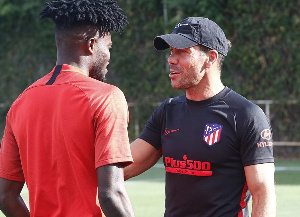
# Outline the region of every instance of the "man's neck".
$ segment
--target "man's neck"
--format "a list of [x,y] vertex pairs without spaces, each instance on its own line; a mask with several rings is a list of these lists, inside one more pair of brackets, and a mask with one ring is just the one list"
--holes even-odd
[[74,61],[70,61],[66,60],[58,59],[56,63],[56,65],[61,65],[65,64],[73,66],[79,69],[83,72],[84,75],[89,76],[89,72],[88,69],[84,63],[83,65],[80,61],[79,63]]
[[208,99],[214,96],[219,93],[223,90],[225,86],[223,85],[221,81],[217,82],[214,82],[214,84],[210,84],[200,85],[196,87],[192,88],[186,90],[186,97],[190,100],[196,101],[200,101]]

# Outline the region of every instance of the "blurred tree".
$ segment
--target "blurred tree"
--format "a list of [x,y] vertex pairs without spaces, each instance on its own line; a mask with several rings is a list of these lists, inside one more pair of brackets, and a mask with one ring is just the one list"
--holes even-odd
[[[117,34],[112,34],[113,46],[107,82],[119,86],[124,92],[129,102],[135,104],[135,108],[131,107],[131,138],[134,138],[133,131],[135,122],[142,126],[155,107],[153,103],[161,101],[169,97],[184,94],[184,91],[176,91],[171,88],[166,65],[166,58],[170,51],[156,51],[153,47],[153,40],[155,36],[171,32],[176,23],[189,16],[201,16],[210,18],[220,25],[233,45],[232,49],[226,58],[222,72],[222,78],[225,84],[250,99],[269,99],[284,102],[291,99],[299,100],[300,90],[300,56],[298,50],[300,46],[300,19],[298,9],[300,5],[300,1],[294,0],[289,1],[273,0],[258,1],[248,0],[209,0],[118,0],[128,17],[130,23],[121,35]],[[54,26],[50,20],[39,22],[39,13],[43,5],[48,0],[0,0],[0,63],[1,67],[0,80],[0,132],[3,132],[4,118],[10,105],[23,90],[34,81],[53,68],[56,58],[56,51],[53,32]],[[283,111],[279,108],[275,109],[280,119],[275,121],[278,139],[288,136],[292,140],[296,139],[300,140],[299,126],[294,124],[296,119],[287,118],[286,109],[282,106]],[[300,118],[299,110],[292,110],[296,114],[289,117]],[[289,127],[284,127],[279,124],[289,125]]]
[[1,71],[0,76],[1,80],[0,87],[0,103],[5,103],[5,105],[10,105],[15,98],[30,84],[49,70],[49,65],[53,66],[55,63],[55,47],[53,35],[53,25],[49,22],[39,23],[39,12],[41,9],[43,1],[34,1],[0,0],[0,25],[1,33],[0,37],[1,43],[0,48],[0,59]]

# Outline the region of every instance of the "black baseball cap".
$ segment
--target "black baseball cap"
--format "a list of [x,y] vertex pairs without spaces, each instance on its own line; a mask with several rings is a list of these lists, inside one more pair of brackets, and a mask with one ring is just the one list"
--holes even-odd
[[162,35],[155,37],[154,42],[154,47],[158,50],[165,50],[171,46],[177,49],[182,49],[194,46],[199,44],[209,48],[217,51],[226,57],[228,50],[228,46],[226,37],[223,31],[216,23],[212,21],[207,18],[201,17],[188,17],[177,24],[171,34]]

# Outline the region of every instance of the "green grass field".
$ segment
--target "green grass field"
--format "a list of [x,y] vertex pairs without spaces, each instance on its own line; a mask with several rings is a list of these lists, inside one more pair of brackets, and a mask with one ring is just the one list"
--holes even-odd
[[[161,162],[145,173],[126,182],[126,188],[135,210],[136,217],[162,217],[164,210],[164,170]],[[277,199],[277,217],[293,217],[299,215],[300,203],[300,161],[285,161],[276,161],[276,170],[275,175]],[[26,189],[22,194],[27,201],[28,197]],[[1,212],[0,217],[4,216]]]

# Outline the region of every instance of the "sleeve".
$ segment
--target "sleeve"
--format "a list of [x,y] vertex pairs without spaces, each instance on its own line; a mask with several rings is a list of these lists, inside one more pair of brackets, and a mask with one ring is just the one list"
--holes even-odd
[[0,177],[10,180],[15,181],[25,182],[24,174],[23,173],[22,166],[19,153],[19,149],[11,127],[10,110],[6,118],[6,124],[4,132],[4,135],[1,143],[0,156]]
[[118,88],[114,88],[106,98],[104,103],[99,106],[96,113],[95,122],[95,168],[109,164],[120,163],[124,163],[124,166],[130,165],[133,161],[131,154],[129,141],[128,134],[128,124],[129,116],[127,103],[124,95],[122,91]]
[[273,152],[273,148],[272,129],[267,118],[261,108],[254,104],[246,109],[246,114],[242,121],[241,128],[238,127],[238,134],[241,135],[241,154],[243,165],[246,166],[264,163],[273,163],[274,161]]
[[163,103],[158,107],[157,107],[148,120],[142,132],[139,137],[141,139],[142,139],[150,144],[158,150],[160,150],[162,146],[161,141],[161,135],[163,127],[165,114],[166,109],[165,108],[167,101],[166,101]]

